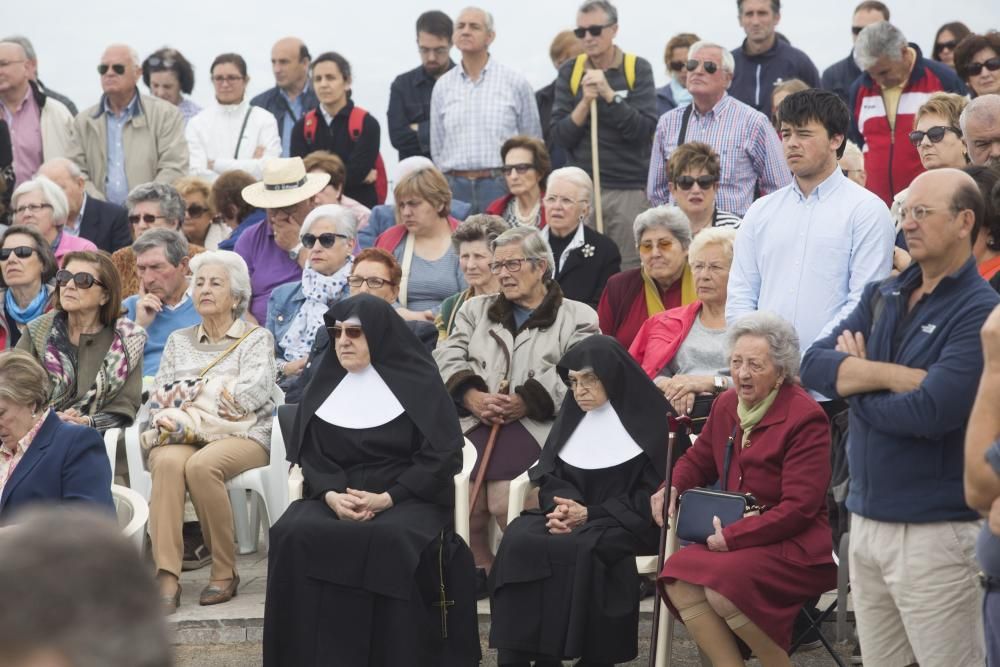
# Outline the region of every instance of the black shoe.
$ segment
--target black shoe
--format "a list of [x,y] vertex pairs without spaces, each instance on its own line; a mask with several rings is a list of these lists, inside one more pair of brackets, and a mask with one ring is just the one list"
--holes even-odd
[[863,663],[860,645],[860,641],[856,641],[850,657],[850,664],[855,665],[862,665]]
[[184,550],[182,565],[182,571],[190,571],[202,568],[212,563],[212,557],[204,541],[199,524],[195,522],[184,524],[183,532]]
[[644,577],[640,579],[639,594],[640,600],[654,596],[656,588],[655,582]]
[[488,599],[490,594],[489,592],[488,579],[485,568],[476,568],[476,599],[481,600]]
[[[798,650],[803,651],[807,651],[819,648],[822,644],[819,630],[815,626],[811,626],[809,621],[803,613],[796,616],[793,628],[793,642],[801,640]],[[815,608],[808,612],[810,616],[815,617],[820,613]]]

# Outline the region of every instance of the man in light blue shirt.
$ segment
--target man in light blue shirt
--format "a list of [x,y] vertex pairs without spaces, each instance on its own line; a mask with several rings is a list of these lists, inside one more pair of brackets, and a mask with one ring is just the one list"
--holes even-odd
[[779,109],[783,151],[794,182],[755,202],[745,214],[735,245],[734,259],[729,279],[726,317],[728,324],[751,311],[772,311],[794,324],[804,353],[816,339],[825,336],[858,305],[865,284],[888,276],[892,262],[895,229],[887,206],[876,196],[843,175],[837,161],[844,148],[850,117],[847,106],[832,92],[812,89],[787,96]]
[[128,104],[119,113],[112,108],[111,99],[106,95],[102,101],[102,110],[106,117],[107,127],[107,171],[105,187],[105,192],[108,201],[121,204],[126,200],[129,190],[125,166],[125,152],[123,132],[128,121],[139,112],[138,94],[134,94]]

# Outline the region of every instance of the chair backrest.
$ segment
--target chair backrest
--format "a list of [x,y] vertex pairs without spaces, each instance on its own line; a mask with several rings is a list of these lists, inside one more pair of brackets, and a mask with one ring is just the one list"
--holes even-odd
[[137,492],[123,486],[112,484],[111,490],[120,526],[124,535],[138,544],[140,549],[149,515],[149,509],[146,500]]
[[[270,452],[270,462],[272,465],[278,462],[284,462],[286,455],[283,435],[280,428],[275,429],[274,425],[277,420],[272,420],[272,428]],[[281,409],[284,405],[284,391],[275,383],[272,395],[272,399],[275,405],[275,415],[279,414]]]

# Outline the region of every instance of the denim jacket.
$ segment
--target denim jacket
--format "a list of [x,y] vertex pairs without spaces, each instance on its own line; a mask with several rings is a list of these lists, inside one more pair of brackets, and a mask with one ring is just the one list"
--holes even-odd
[[275,345],[275,357],[280,361],[284,359],[284,350],[280,347],[280,342],[289,328],[295,316],[302,306],[306,299],[303,292],[301,280],[277,286],[272,292],[269,298],[267,308],[267,316],[265,327],[273,334]]

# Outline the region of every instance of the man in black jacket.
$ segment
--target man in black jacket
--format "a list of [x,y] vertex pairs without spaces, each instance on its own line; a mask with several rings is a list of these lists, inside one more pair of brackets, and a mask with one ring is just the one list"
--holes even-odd
[[252,105],[261,107],[272,113],[276,118],[282,145],[282,157],[289,157],[292,130],[295,124],[304,113],[318,106],[318,102],[309,80],[309,69],[311,58],[308,48],[299,38],[287,37],[277,41],[272,49],[271,56],[272,69],[276,83],[274,87],[254,97],[251,101]]
[[85,180],[78,166],[67,158],[55,158],[44,163],[39,169],[38,174],[47,177],[58,185],[66,195],[69,205],[69,212],[63,232],[90,240],[101,250],[111,253],[132,243],[132,235],[125,208],[87,195],[85,191]]
[[[850,91],[851,85],[862,73],[854,60],[853,46],[851,53],[845,58],[833,64],[823,72],[821,80],[821,87],[838,95],[846,104],[850,105]],[[890,20],[890,12],[887,6],[878,0],[865,0],[855,8],[852,18],[852,43],[856,41],[859,34],[867,25],[877,22]]]

